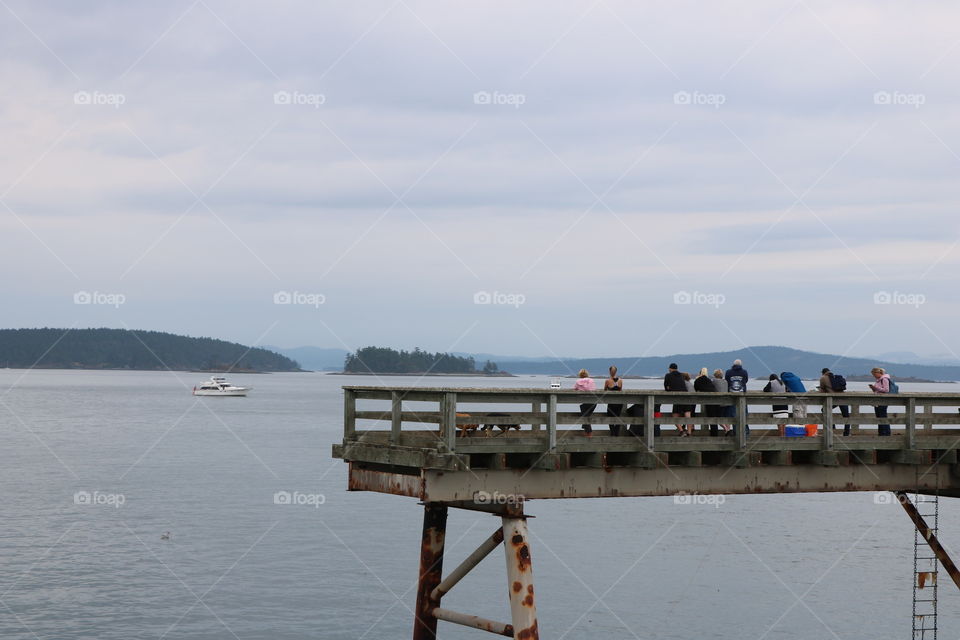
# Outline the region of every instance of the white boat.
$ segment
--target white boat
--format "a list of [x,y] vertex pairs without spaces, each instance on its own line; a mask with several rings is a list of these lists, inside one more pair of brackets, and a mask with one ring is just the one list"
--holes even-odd
[[200,396],[245,397],[252,387],[243,387],[235,386],[227,382],[224,377],[214,376],[200,385],[193,388],[193,395]]

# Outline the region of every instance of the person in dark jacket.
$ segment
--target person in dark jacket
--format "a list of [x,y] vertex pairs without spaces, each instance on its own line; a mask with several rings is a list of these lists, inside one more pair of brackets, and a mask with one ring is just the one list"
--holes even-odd
[[[609,366],[609,377],[605,382],[604,387],[604,391],[608,392],[613,391],[618,392],[623,390],[623,380],[617,374],[618,370],[616,366]],[[624,404],[608,404],[606,411],[607,416],[617,417],[621,416],[624,408]],[[622,430],[620,424],[610,424],[608,427],[612,436],[619,436]]]
[[[728,390],[731,392],[739,392],[746,393],[749,376],[747,370],[743,368],[741,359],[736,359],[731,368],[727,370],[724,377],[728,384]],[[733,416],[736,417],[736,407],[734,407]],[[749,426],[745,429],[749,435]]]
[[[817,390],[824,393],[841,393],[843,390],[834,389],[833,374],[829,368],[823,368],[822,373]],[[850,418],[850,410],[849,405],[836,405],[843,417]],[[843,434],[845,436],[850,436],[850,424],[845,424]]]
[[731,368],[727,370],[724,376],[728,384],[728,390],[731,392],[746,392],[749,379],[748,371],[742,367],[742,360],[736,359]]
[[[678,371],[678,365],[675,363],[670,363],[668,372],[664,377],[664,390],[670,392],[686,392],[687,388],[682,373]],[[681,404],[674,404],[672,407],[672,417],[683,417],[687,410],[685,405]],[[682,436],[687,435],[684,425],[677,425],[678,434]]]
[[[702,393],[715,393],[716,389],[709,375],[706,367],[702,367],[698,376],[694,381],[694,391]],[[719,406],[715,405],[703,404],[702,407],[702,414],[706,417],[719,417]],[[716,437],[719,435],[719,428],[717,423],[711,423],[709,425],[710,437]]]

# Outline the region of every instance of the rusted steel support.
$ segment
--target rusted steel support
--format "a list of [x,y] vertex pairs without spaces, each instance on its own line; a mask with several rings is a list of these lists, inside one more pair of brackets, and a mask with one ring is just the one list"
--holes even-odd
[[960,572],[935,535],[920,514],[913,502],[909,498],[906,492],[897,490],[896,494],[900,503],[922,536],[927,542],[937,559],[950,576],[958,588],[960,588]]
[[448,508],[444,505],[429,503],[424,505],[424,514],[420,561],[413,640],[435,640],[437,636],[437,619],[434,615],[434,610],[439,606],[439,600],[434,600],[431,596],[434,589],[441,583],[444,546]]
[[526,517],[503,517],[502,521],[511,614],[514,638],[518,640],[539,640],[533,581],[532,564],[528,539]]
[[475,616],[444,609],[439,607],[433,610],[433,615],[436,619],[446,621],[512,638],[514,637],[513,625],[498,622]]
[[476,566],[503,541],[503,533],[502,528],[498,529],[489,537],[455,569],[431,592],[430,597],[435,601],[439,602],[443,596],[447,593],[468,573]]

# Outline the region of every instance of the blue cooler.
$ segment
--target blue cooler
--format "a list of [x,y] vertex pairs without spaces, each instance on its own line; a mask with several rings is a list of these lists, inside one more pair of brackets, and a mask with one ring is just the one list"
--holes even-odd
[[795,425],[786,425],[784,431],[784,435],[787,437],[806,437],[806,430],[805,426]]

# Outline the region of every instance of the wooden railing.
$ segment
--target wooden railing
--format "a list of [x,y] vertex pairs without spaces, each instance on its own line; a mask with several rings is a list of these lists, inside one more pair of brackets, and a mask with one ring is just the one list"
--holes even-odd
[[[781,448],[809,448],[815,440],[823,450],[862,448],[905,449],[955,449],[960,440],[960,431],[949,427],[960,424],[960,393],[904,393],[885,395],[857,392],[834,393],[774,394],[759,392],[735,393],[683,393],[652,390],[634,390],[618,392],[587,392],[564,390],[392,387],[344,386],[344,443],[359,440],[368,432],[384,433],[389,424],[389,434],[384,445],[405,446],[405,433],[432,433],[429,443],[444,454],[474,448],[476,431],[471,425],[489,425],[499,434],[499,426],[519,426],[520,432],[509,431],[500,439],[502,449],[510,449],[510,442],[536,440],[535,449],[548,452],[556,451],[561,440],[568,442],[579,434],[580,428],[563,430],[563,425],[620,425],[627,438],[611,436],[598,429],[592,439],[580,439],[576,447],[581,450],[638,450],[655,451],[669,441],[671,450],[700,448],[706,443],[698,438],[677,439],[673,425],[700,425],[698,435],[705,435],[706,425],[720,423],[733,424],[735,437],[713,442],[712,448],[746,449],[749,439],[760,437]],[[788,424],[819,424],[817,438],[778,438],[777,426]],[[793,413],[800,404],[805,407],[806,417],[776,418],[769,407],[786,404]],[[733,419],[704,416],[704,405],[736,407]],[[697,413],[692,417],[671,417],[668,408],[675,404],[697,405]],[[609,416],[604,412],[607,404],[624,405],[624,416]],[[878,439],[877,423],[891,425],[893,437]],[[851,436],[839,440],[833,428],[850,424]],[[579,404],[596,404],[595,414],[582,417]],[[874,406],[888,406],[888,417],[879,419],[874,415]],[[849,419],[833,411],[842,404],[850,407]],[[654,425],[663,425],[662,436],[655,436]],[[664,407],[661,418],[654,415],[657,405]],[[625,415],[630,406],[632,415]]]

